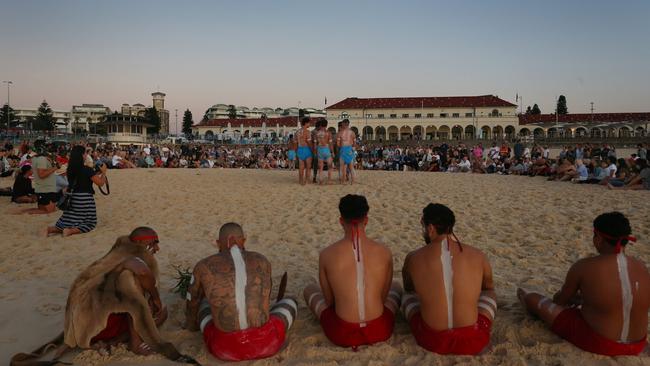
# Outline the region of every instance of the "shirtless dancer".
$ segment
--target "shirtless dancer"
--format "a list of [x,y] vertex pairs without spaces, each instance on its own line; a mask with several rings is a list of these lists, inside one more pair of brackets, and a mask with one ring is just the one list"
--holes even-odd
[[311,180],[312,152],[312,146],[313,146],[311,133],[309,132],[310,120],[308,117],[304,117],[301,121],[301,128],[296,133],[296,137],[298,144],[297,154],[299,161],[299,184],[304,185]]
[[402,290],[400,285],[392,282],[393,269],[391,251],[385,246],[368,238],[365,231],[368,220],[367,215],[369,208],[365,197],[357,195],[347,195],[340,200],[339,208],[341,216],[339,221],[344,231],[344,237],[321,252],[319,258],[319,274],[320,286],[316,284],[308,285],[304,291],[304,298],[313,314],[319,319],[324,332],[331,342],[339,346],[356,348],[361,345],[371,344],[387,340],[392,335],[395,313],[398,309]]
[[464,243],[460,243],[453,232],[455,217],[452,211],[442,204],[429,204],[423,211],[421,221],[424,239],[427,245],[408,254],[405,260],[402,272],[405,293],[402,304],[402,311],[418,344],[429,351],[441,354],[477,355],[489,344],[491,326],[497,307],[491,268],[487,258],[481,251]]
[[293,135],[289,136],[288,146],[287,157],[289,161],[289,168],[291,171],[295,170],[295,163],[296,157],[297,143]]
[[320,121],[320,126],[316,133],[318,165],[318,171],[319,183],[323,185],[323,168],[326,163],[328,170],[328,179],[327,183],[331,185],[331,177],[333,168],[332,159],[332,135],[327,129],[327,120],[323,119]]
[[628,355],[638,355],[646,345],[648,321],[648,310],[650,306],[650,276],[645,264],[639,260],[625,254],[625,247],[630,241],[634,241],[628,219],[619,212],[603,213],[594,220],[593,244],[599,255],[579,260],[569,269],[565,282],[559,292],[551,299],[540,294],[519,288],[516,293],[528,311],[542,319],[556,334],[585,351],[609,356]]
[[187,328],[194,331],[201,329],[206,347],[217,358],[228,361],[235,361],[265,358],[276,354],[284,344],[286,334],[297,314],[297,302],[289,298],[283,298],[270,307],[271,286],[271,264],[263,255],[244,248],[245,238],[242,227],[235,223],[227,223],[221,227],[217,241],[219,252],[198,262],[194,269],[187,297]]
[[348,169],[349,169],[350,179],[350,184],[354,183],[355,174],[354,169],[354,146],[356,138],[355,133],[349,127],[350,123],[348,119],[343,119],[342,129],[337,137],[337,146],[339,147],[340,161],[340,180],[342,184],[346,184],[347,180]]

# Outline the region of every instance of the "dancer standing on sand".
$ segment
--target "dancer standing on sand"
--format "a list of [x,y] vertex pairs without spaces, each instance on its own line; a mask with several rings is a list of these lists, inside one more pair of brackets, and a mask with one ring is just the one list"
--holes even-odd
[[308,117],[304,117],[301,121],[301,128],[296,133],[296,137],[298,145],[297,152],[299,163],[299,184],[304,185],[308,183],[311,179],[312,153],[313,143],[312,136],[309,130],[310,124],[310,120]]
[[344,184],[347,182],[348,174],[349,169],[350,180],[350,184],[354,184],[355,175],[354,166],[355,153],[354,148],[356,139],[356,135],[350,128],[350,123],[348,119],[344,119],[342,122],[342,129],[337,137],[337,145],[339,148],[340,161],[341,183]]
[[318,173],[319,183],[323,185],[323,169],[326,164],[328,176],[327,183],[331,185],[331,179],[333,167],[332,160],[332,145],[333,145],[331,133],[327,129],[327,120],[323,119],[319,121],[320,125],[316,133],[318,165]]
[[593,244],[599,255],[579,260],[569,270],[562,288],[550,299],[538,293],[519,288],[516,293],[524,306],[530,313],[539,317],[558,335],[583,350],[594,353],[611,356],[628,355],[638,355],[645,347],[647,343],[648,311],[650,307],[650,276],[645,264],[641,261],[625,254],[626,245],[631,241],[637,241],[632,237],[629,221],[624,215],[618,212],[600,214],[593,222]]
[[392,281],[393,264],[391,251],[384,245],[367,237],[365,230],[368,220],[367,215],[369,208],[365,197],[357,195],[347,195],[340,200],[339,209],[341,217],[339,221],[344,231],[344,237],[321,252],[319,258],[319,285],[314,283],[307,286],[304,291],[304,298],[309,308],[319,321],[325,334],[331,342],[339,346],[354,348],[387,340],[392,336],[395,314],[399,307],[402,289],[400,285]]
[[288,146],[287,156],[289,163],[289,168],[291,171],[295,170],[296,151],[298,146],[296,141],[292,133],[289,137]]
[[485,254],[470,245],[460,243],[453,232],[456,217],[449,208],[441,204],[429,204],[423,211],[421,222],[425,242],[425,246],[410,253],[406,257],[402,272],[405,293],[402,303],[402,310],[419,345],[432,352],[443,354],[477,355],[489,344],[491,327],[497,308],[491,267]]
[[262,254],[247,250],[244,246],[246,240],[242,227],[235,223],[227,223],[221,227],[217,241],[219,252],[200,261],[195,266],[187,295],[186,325],[188,329],[195,331],[200,329],[209,351],[217,358],[228,361],[236,361],[257,359],[269,357],[277,353],[284,344],[286,334],[297,315],[297,302],[290,298],[279,299],[275,304],[270,306],[271,284],[271,264]]

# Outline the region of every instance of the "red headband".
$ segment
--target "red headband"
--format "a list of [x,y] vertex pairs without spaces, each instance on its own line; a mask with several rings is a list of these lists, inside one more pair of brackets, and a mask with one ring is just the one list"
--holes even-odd
[[623,240],[627,240],[629,242],[636,242],[636,238],[634,236],[628,235],[629,236],[615,237],[610,235],[602,232],[594,228],[594,233],[595,233],[599,235],[608,240],[616,240],[615,249],[615,251],[617,254],[621,252],[622,248],[622,242]]
[[131,241],[139,241],[154,240],[158,241],[159,239],[157,235],[139,235],[141,236],[136,236],[131,238]]

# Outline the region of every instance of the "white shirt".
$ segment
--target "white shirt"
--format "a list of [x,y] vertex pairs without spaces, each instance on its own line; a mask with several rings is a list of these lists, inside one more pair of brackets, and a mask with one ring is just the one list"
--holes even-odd
[[113,166],[117,166],[122,159],[120,156],[116,155],[115,154],[112,158],[112,164]]
[[469,160],[462,160],[458,165],[459,167],[464,168],[470,168],[471,166],[471,164]]
[[615,176],[615,175],[617,171],[617,166],[614,164],[610,164],[607,169],[608,169],[608,176]]

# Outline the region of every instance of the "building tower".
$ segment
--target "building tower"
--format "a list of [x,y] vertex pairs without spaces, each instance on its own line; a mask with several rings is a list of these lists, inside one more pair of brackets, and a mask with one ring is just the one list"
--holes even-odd
[[151,94],[153,99],[153,107],[155,107],[160,117],[161,123],[161,128],[159,133],[165,135],[169,134],[169,112],[164,107],[164,99],[166,94],[158,91]]

